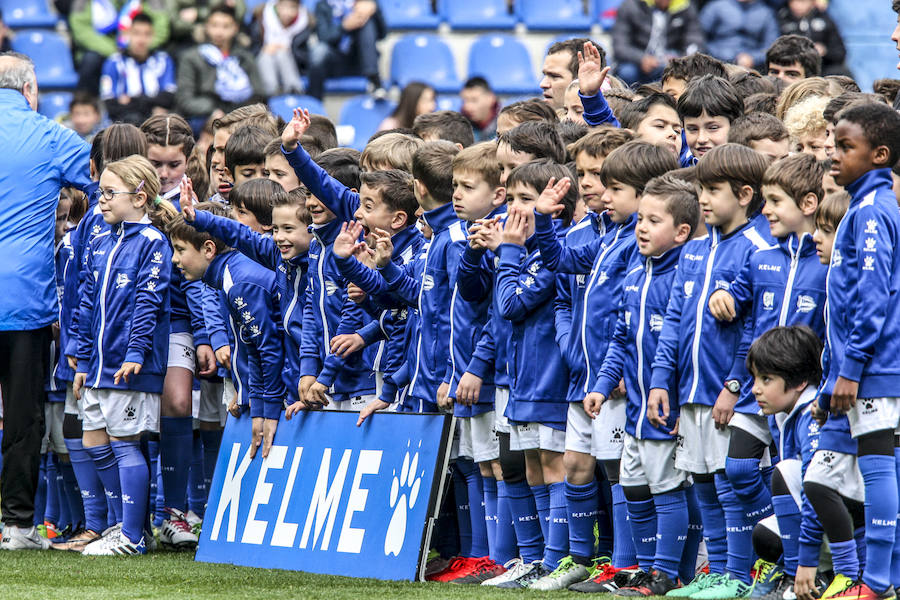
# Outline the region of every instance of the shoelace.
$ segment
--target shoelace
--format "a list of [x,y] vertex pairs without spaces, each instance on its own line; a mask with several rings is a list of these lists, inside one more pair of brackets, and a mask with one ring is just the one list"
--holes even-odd
[[757,567],[756,572],[756,576],[754,579],[754,584],[758,582],[766,581],[771,573],[775,566],[774,564],[766,561],[760,561],[762,564]]
[[567,556],[561,560],[557,567],[550,575],[550,577],[556,579],[561,577],[567,573],[571,570],[576,567],[576,563],[574,561],[571,557]]
[[188,533],[192,533],[192,527],[183,518],[179,518],[173,514],[173,517],[169,519],[169,523],[171,527],[172,527],[180,532]]
[[597,571],[595,575],[592,579],[595,583],[598,583],[606,581],[614,577],[617,571],[610,563],[603,563],[598,566]]

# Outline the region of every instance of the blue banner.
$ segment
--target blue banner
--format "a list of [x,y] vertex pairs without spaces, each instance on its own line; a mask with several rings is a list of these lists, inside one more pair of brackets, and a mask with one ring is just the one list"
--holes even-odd
[[439,414],[379,413],[357,428],[357,413],[330,411],[300,413],[290,421],[281,418],[269,456],[263,461],[260,451],[250,460],[251,421],[248,414],[227,422],[213,480],[196,559],[201,561],[391,580],[415,580],[435,507],[447,454],[450,418]]

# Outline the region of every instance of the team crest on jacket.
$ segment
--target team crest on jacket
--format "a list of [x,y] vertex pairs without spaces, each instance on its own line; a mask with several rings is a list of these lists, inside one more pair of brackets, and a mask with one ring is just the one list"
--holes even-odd
[[606,271],[601,271],[597,280],[596,286],[597,285],[598,286],[602,285],[607,281],[609,280],[609,277]]
[[865,256],[863,263],[862,270],[870,271],[874,271],[874,256]]
[[119,273],[116,277],[116,289],[120,289],[125,287],[131,280],[126,273]]
[[324,281],[326,293],[329,297],[333,295],[338,291],[338,285],[334,282],[330,280]]
[[649,321],[650,331],[656,333],[661,332],[663,325],[664,319],[663,315],[659,314],[652,314]]
[[695,281],[684,281],[684,294],[686,298],[692,297],[695,285]]
[[805,313],[811,312],[816,309],[817,305],[815,299],[810,296],[806,295],[800,295],[797,299],[797,308],[798,312]]
[[764,292],[763,297],[763,306],[765,310],[772,310],[774,306],[774,292]]
[[842,262],[842,254],[838,248],[833,248],[831,266],[833,267],[837,267],[841,266]]
[[431,291],[434,287],[434,281],[433,277],[429,274],[424,274],[422,281],[422,287],[423,291]]

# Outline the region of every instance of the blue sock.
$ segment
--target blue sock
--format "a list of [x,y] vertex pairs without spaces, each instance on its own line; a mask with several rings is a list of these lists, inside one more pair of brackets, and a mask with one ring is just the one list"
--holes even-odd
[[193,422],[191,417],[168,417],[162,416],[160,420],[160,461],[163,483],[164,504],[168,508],[173,508],[183,512],[187,512],[187,489],[192,451],[193,429]]
[[465,557],[472,557],[472,524],[470,512],[470,501],[468,497],[468,489],[466,479],[463,471],[459,468],[458,461],[452,465],[453,489],[456,506],[457,523],[459,532],[460,552],[460,556]]
[[725,572],[728,549],[726,538],[725,516],[716,491],[716,486],[714,482],[694,482],[699,510],[702,516],[703,534],[709,558],[709,567],[710,573],[721,574]]
[[202,517],[207,497],[203,466],[203,454],[202,443],[198,432],[195,429],[192,440],[192,459],[190,464],[188,494],[188,508],[196,514]]
[[543,562],[546,568],[553,570],[558,566],[560,560],[568,555],[569,530],[568,525],[568,511],[565,492],[565,483],[558,482],[547,485],[549,493],[549,523],[548,529],[549,535],[545,548]]
[[653,561],[653,568],[667,574],[673,581],[679,576],[679,567],[687,538],[689,522],[683,518],[688,511],[687,495],[684,489],[677,489],[661,494],[655,494],[652,499],[655,506],[657,525],[655,552],[655,557]]
[[65,488],[65,482],[62,474],[61,465],[61,461],[58,455],[54,453],[56,469],[56,477],[57,499],[59,510],[59,517],[57,523],[57,527],[61,530],[72,525],[72,514],[69,506],[68,497]]
[[832,555],[833,568],[835,573],[843,575],[855,581],[858,578],[860,570],[859,565],[859,559],[857,553],[857,546],[855,540],[851,539],[843,542],[830,542],[830,547]]
[[518,556],[518,550],[516,540],[516,535],[510,510],[509,497],[505,481],[496,481],[497,495],[496,551],[494,551],[494,561],[502,565]]
[[854,539],[856,543],[859,568],[859,572],[861,573],[865,570],[867,553],[866,548],[866,532],[865,527],[860,527],[854,531]]
[[510,512],[512,516],[518,547],[522,558],[527,564],[542,559],[544,540],[540,524],[540,518],[538,514],[533,495],[526,482],[521,481],[516,483],[506,482]]
[[755,458],[738,458],[726,457],[726,475],[741,506],[745,512],[746,519],[753,525],[772,514],[774,509],[771,498],[771,493],[765,482],[759,466],[760,460]]
[[589,559],[593,556],[594,546],[594,527],[597,521],[597,504],[598,488],[596,480],[592,480],[586,485],[575,485],[565,481],[565,492],[568,514],[569,540],[569,554],[582,559]]
[[44,522],[48,522],[59,528],[62,528],[60,510],[59,485],[57,469],[58,457],[52,452],[47,452],[45,470],[47,482],[46,487],[46,504],[44,514]]
[[776,495],[772,497],[772,501],[782,542],[784,570],[790,576],[796,576],[799,557],[799,541],[801,525],[801,516],[800,509],[792,495]]
[[484,494],[482,484],[482,478],[479,468],[471,459],[457,459],[456,465],[464,476],[467,489],[468,505],[468,512],[471,523],[471,548],[469,556],[474,557],[488,556],[489,551],[485,519]]
[[858,456],[858,464],[865,483],[866,551],[866,564],[861,580],[875,591],[881,593],[890,586],[892,552],[895,537],[898,503],[897,476],[894,456],[872,455]]
[[122,493],[123,520],[122,534],[134,543],[139,542],[143,535],[144,522],[148,508],[149,492],[149,468],[145,459],[140,450],[140,443],[136,441],[112,441],[110,445],[115,453],[118,464]]
[[97,473],[103,485],[107,500],[108,506],[112,514],[108,515],[108,523],[111,519],[114,525],[122,521],[121,485],[116,457],[110,445],[106,444],[101,446],[85,447],[85,449],[94,461]]
[[[151,498],[151,505],[154,515],[153,523],[157,526],[161,526],[163,522],[168,516],[165,510],[165,501],[161,461],[157,459],[157,466],[155,474],[156,484],[156,495]],[[151,471],[151,478],[154,477]]]
[[150,482],[149,493],[151,512],[151,522],[154,527],[160,527],[164,519],[164,515],[158,513],[156,509],[156,499],[159,494],[159,442],[156,440],[148,440],[148,447]]
[[547,485],[530,486],[540,520],[540,525],[545,542],[549,541],[550,502],[549,489]]
[[[200,435],[203,446],[203,462],[204,478],[206,486],[207,500],[209,492],[212,488],[212,482],[219,450],[223,434],[223,430],[206,430],[200,429]],[[201,517],[204,515],[198,513]]]
[[614,538],[614,533],[612,511],[612,493],[609,481],[604,478],[598,480],[597,513],[598,532],[597,547],[593,553],[593,556],[611,556],[613,552]]
[[631,533],[639,568],[648,573],[653,564],[656,552],[656,539],[658,527],[653,498],[637,501],[626,501],[627,513],[631,528]]
[[65,443],[69,453],[72,468],[80,491],[84,514],[84,527],[100,534],[106,528],[107,520],[107,504],[103,485],[98,476],[95,464],[90,456],[83,447],[81,439],[75,438],[70,439],[66,438]]
[[696,489],[693,485],[685,489],[688,522],[687,529],[687,535],[678,568],[678,576],[682,583],[686,584],[693,580],[696,574],[697,559],[700,545],[703,540],[703,521]]
[[485,514],[485,523],[487,534],[489,553],[490,558],[498,563],[496,556],[497,510],[497,481],[492,477],[488,477],[482,476],[482,485],[484,498]]
[[617,568],[629,567],[635,565],[637,560],[632,534],[631,527],[628,521],[628,511],[623,489],[621,485],[617,483],[611,486],[614,535],[613,550],[611,560],[613,566]]
[[749,574],[753,564],[752,534],[753,526],[748,519],[743,508],[726,476],[721,474],[715,474],[715,485],[724,514],[726,527],[727,561],[726,572],[734,578],[749,584],[752,580]]
[[59,460],[58,468],[63,480],[61,488],[62,495],[70,515],[70,524],[73,531],[84,526],[84,520],[85,518],[81,494],[71,462]]

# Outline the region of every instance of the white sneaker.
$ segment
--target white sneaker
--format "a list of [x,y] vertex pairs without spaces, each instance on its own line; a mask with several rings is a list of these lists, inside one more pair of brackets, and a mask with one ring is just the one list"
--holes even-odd
[[94,556],[125,556],[142,555],[147,553],[145,541],[143,535],[137,543],[132,542],[123,534],[121,528],[114,530],[108,535],[93,543],[86,547],[84,554],[88,554],[87,550],[92,546],[97,545],[90,554]]
[[585,566],[574,562],[570,555],[561,560],[558,566],[554,571],[530,584],[529,589],[544,591],[565,590],[571,585],[586,580],[589,576],[589,572]]
[[189,510],[186,514],[185,517],[186,520],[191,527],[194,534],[199,538],[201,531],[203,519],[193,511]]
[[182,512],[176,509],[168,508],[165,509],[169,516],[163,523],[159,531],[160,542],[166,545],[173,546],[180,549],[187,549],[195,547],[198,542],[198,537],[193,531],[191,526]]
[[0,541],[0,549],[7,550],[48,550],[51,546],[50,540],[39,535],[35,526],[25,528],[11,525],[7,525],[4,530],[2,541]]
[[500,575],[482,582],[481,586],[497,586],[508,581],[514,580],[528,573],[533,568],[533,564],[524,562],[521,558],[514,558],[505,564],[506,571]]
[[116,533],[121,531],[121,523],[120,523],[108,528],[102,532],[101,537],[87,544],[82,551],[82,555],[106,555],[105,549],[109,544],[109,539],[115,535]]

